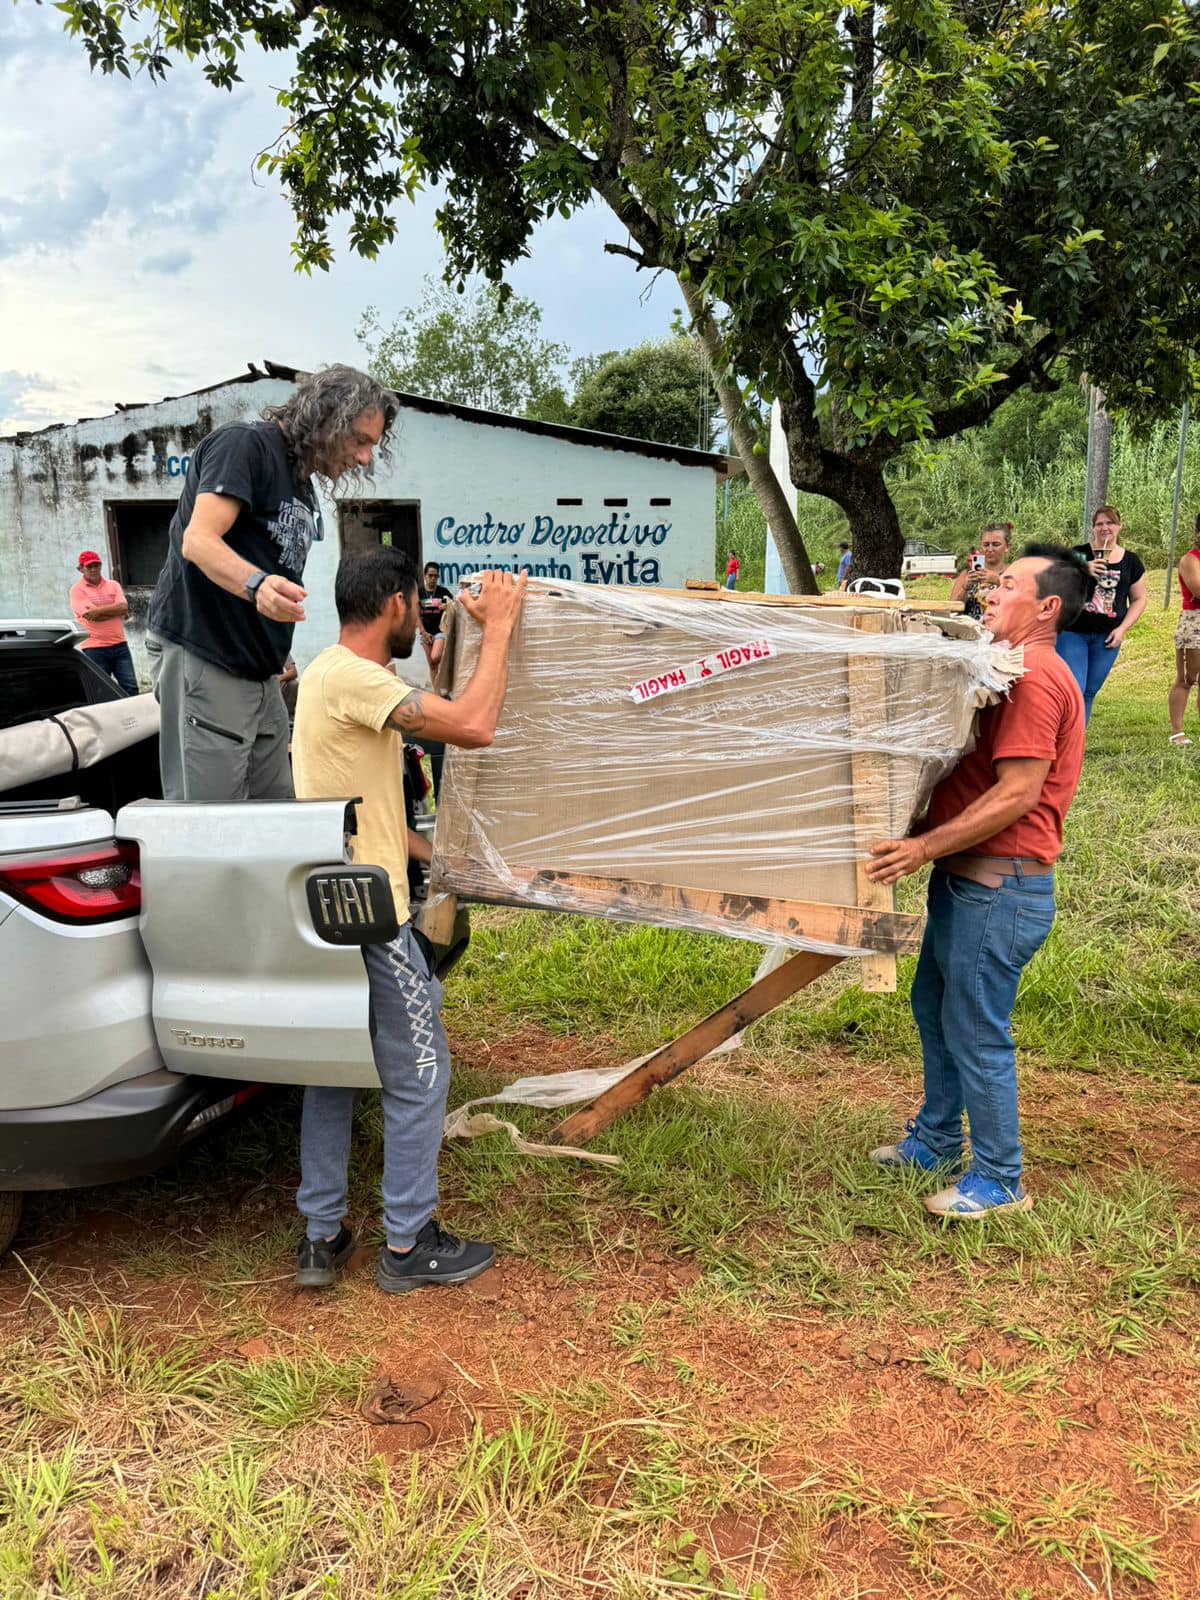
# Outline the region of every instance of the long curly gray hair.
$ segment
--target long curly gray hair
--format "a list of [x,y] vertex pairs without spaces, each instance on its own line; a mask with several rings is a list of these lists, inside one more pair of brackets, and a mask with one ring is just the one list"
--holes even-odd
[[370,474],[362,468],[339,471],[338,464],[357,418],[367,411],[380,410],[384,417],[384,432],[375,452],[386,464],[390,464],[389,436],[399,408],[396,395],[368,374],[343,364],[332,364],[309,375],[284,403],[263,408],[263,419],[279,422],[303,478],[321,477],[334,489],[354,487]]

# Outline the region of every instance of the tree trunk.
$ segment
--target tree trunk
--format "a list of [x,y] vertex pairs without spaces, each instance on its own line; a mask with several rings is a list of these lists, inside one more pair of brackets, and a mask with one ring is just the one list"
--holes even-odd
[[[725,371],[726,358],[716,326],[703,307],[693,284],[685,281],[679,284],[692,319],[695,333],[710,369],[722,408],[730,427],[733,443],[778,550],[790,593],[813,594],[820,592],[804,543],[798,529],[792,505],[770,466],[764,447],[747,419],[742,399],[737,387],[717,375]],[[763,449],[761,454],[755,454],[756,445]]]
[[854,465],[841,457],[830,458],[830,453],[824,453],[825,474],[802,482],[799,486],[803,492],[815,493],[835,502],[847,515],[852,555],[849,577],[897,578],[901,576],[904,541],[897,513],[881,471]]
[[875,64],[875,4],[865,5],[861,13],[852,12],[847,16],[846,29],[852,45],[853,61],[851,88],[851,115],[861,129],[869,129],[873,115],[873,95]]
[[846,512],[849,521],[852,558],[849,576],[899,578],[902,570],[904,541],[895,507],[881,472],[856,468],[849,491],[838,496],[838,502]]

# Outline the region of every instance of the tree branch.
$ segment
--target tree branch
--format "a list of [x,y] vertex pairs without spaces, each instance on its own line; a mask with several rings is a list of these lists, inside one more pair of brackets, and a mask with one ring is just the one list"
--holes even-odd
[[[1032,348],[1012,363],[1006,377],[970,399],[933,415],[926,438],[936,441],[952,437],[986,421],[1007,398],[1025,386],[1040,381],[1050,386],[1045,369],[1060,352],[1064,341],[1058,333],[1048,333]],[[883,433],[863,445],[844,451],[845,459],[857,465],[875,469],[882,468],[905,448],[907,441]]]
[[729,363],[722,336],[695,283],[691,279],[679,282],[696,337],[708,365],[738,455],[757,500],[767,520],[791,593],[818,593],[810,561],[796,522],[793,497],[779,482],[767,459],[754,450],[760,443],[752,427],[739,389],[725,377]]
[[934,439],[946,438],[986,421],[1003,401],[1033,380],[1046,378],[1045,369],[1059,353],[1063,340],[1058,333],[1047,333],[1033,348],[1013,363],[1007,376],[978,395],[933,417],[931,432]]
[[869,128],[873,118],[874,102],[875,42],[875,7],[873,3],[867,5],[860,14],[852,13],[846,19],[846,29],[852,45],[853,61],[851,92],[851,119],[863,129]]
[[640,252],[612,242],[605,242],[603,246],[603,252],[626,257],[635,262],[639,270],[657,268],[661,263],[648,259],[646,255]]
[[768,142],[769,147],[760,164],[748,178],[738,191],[737,196],[740,203],[745,204],[753,201],[767,175],[781,165],[786,149],[784,144],[772,138]]

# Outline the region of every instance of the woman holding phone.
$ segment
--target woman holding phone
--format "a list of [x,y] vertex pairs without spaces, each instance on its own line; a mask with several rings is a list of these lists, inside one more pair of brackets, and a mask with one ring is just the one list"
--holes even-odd
[[965,614],[981,621],[989,592],[999,581],[1000,574],[1007,565],[1013,524],[1006,522],[994,522],[984,527],[979,540],[980,566],[969,565],[956,579],[950,594],[950,600],[963,602]]
[[1096,582],[1095,592],[1074,624],[1057,635],[1057,652],[1069,667],[1084,697],[1085,721],[1090,717],[1093,702],[1115,663],[1121,643],[1146,607],[1148,598],[1142,560],[1120,543],[1121,519],[1116,507],[1104,505],[1093,511],[1090,543],[1074,547],[1084,558]]

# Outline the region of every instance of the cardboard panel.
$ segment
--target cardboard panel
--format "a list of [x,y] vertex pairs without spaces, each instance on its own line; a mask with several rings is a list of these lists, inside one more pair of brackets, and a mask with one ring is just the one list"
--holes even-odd
[[[855,626],[864,608],[716,604],[705,597],[542,583],[533,585],[511,650],[509,687],[495,743],[483,752],[449,751],[435,841],[435,882],[466,897],[573,908],[569,885],[557,882],[553,899],[529,883],[538,872],[850,908],[867,903],[859,869],[862,815],[890,818],[893,834],[907,830],[916,806],[967,744],[975,706],[999,680],[974,624],[956,641],[910,607],[870,608],[869,630]],[[479,630],[461,617],[450,642],[449,690],[467,681],[477,659]],[[693,913],[685,923],[763,940],[779,935],[758,916],[741,919]],[[574,908],[596,913],[595,882]],[[636,913],[628,895],[613,892],[623,918]],[[831,948],[801,932],[790,941],[801,947]],[[851,662],[871,669],[857,672],[852,716]],[[647,920],[663,920],[660,906],[647,908]]]

